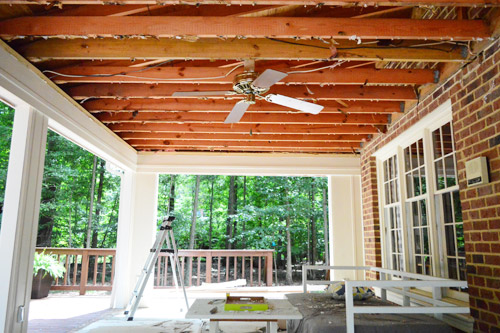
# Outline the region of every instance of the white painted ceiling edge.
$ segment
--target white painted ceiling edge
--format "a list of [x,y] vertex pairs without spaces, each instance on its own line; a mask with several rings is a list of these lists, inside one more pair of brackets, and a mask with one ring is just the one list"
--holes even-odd
[[141,153],[138,156],[137,172],[155,172],[173,174],[199,174],[234,175],[277,176],[318,176],[341,175],[360,175],[360,157],[338,155],[262,154],[232,154],[214,153],[210,154],[170,153]]
[[93,117],[83,108],[49,80],[36,68],[2,41],[0,41],[0,98],[11,104],[28,104],[49,118],[49,128],[85,149],[124,170],[153,173],[196,174],[284,176],[318,176],[341,175],[360,175],[360,157],[338,155],[290,154],[235,154],[213,153],[138,153],[114,133]]

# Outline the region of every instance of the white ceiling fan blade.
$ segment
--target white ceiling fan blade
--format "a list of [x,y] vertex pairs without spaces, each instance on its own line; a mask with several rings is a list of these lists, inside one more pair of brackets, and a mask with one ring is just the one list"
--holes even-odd
[[180,97],[201,96],[213,96],[226,95],[230,95],[234,94],[234,91],[187,91],[185,92],[181,91],[179,92],[175,92],[171,95],[176,97]]
[[268,88],[270,87],[284,78],[289,74],[270,69],[266,69],[263,73],[256,78],[252,83],[253,86],[261,88]]
[[250,104],[245,101],[241,101],[237,102],[228,116],[225,120],[224,123],[235,123],[239,122],[242,117],[248,108],[249,108]]
[[294,109],[304,112],[314,114],[318,114],[324,107],[320,105],[316,104],[285,96],[277,94],[270,94],[265,97],[267,101]]

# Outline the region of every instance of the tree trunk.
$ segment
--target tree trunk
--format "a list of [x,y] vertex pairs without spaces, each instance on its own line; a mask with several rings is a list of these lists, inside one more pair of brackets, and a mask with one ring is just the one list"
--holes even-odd
[[94,226],[92,232],[92,238],[91,247],[96,249],[98,241],[98,231],[100,223],[100,217],[102,200],[105,171],[105,161],[101,160],[99,164],[99,183],[97,191],[97,197],[95,217],[95,221]]
[[212,229],[213,209],[214,193],[214,189],[215,177],[217,176],[212,176],[211,189],[210,205],[209,220],[209,249],[213,248],[212,247]]
[[170,188],[170,194],[167,212],[168,216],[171,216],[175,210],[175,175],[171,175]]
[[[243,219],[242,224],[242,233],[243,237],[242,242],[242,248],[245,249],[246,249],[246,239],[245,235],[246,229],[246,223],[245,219]],[[244,185],[243,192],[243,207],[245,210],[246,206],[246,194],[247,190],[246,181],[246,176],[244,176],[244,182],[243,187]]]
[[291,234],[290,229],[291,225],[290,208],[290,204],[288,194],[288,192],[285,188],[285,192],[284,194],[286,202],[286,229],[287,249],[287,253],[286,276],[286,284],[288,285],[292,285],[293,281],[292,280],[292,247]]
[[96,173],[97,161],[97,156],[94,156],[93,168],[92,173],[92,179],[91,183],[90,200],[89,213],[87,231],[87,236],[86,240],[85,247],[90,247],[91,241],[92,222],[93,214],[93,204],[94,200],[95,184]]
[[232,248],[232,244],[230,240],[232,240],[233,234],[233,217],[235,213],[235,204],[234,206],[236,193],[235,192],[235,176],[230,176],[229,194],[228,199],[228,214],[226,226],[226,249],[230,249]]
[[315,218],[315,187],[312,179],[311,182],[311,193],[310,197],[311,203],[311,213],[310,217],[311,229],[311,246],[312,250],[311,259],[311,264],[314,265],[316,261],[317,257],[317,236]]
[[198,207],[198,201],[200,182],[200,177],[198,174],[196,177],[194,192],[193,208],[192,213],[192,217],[190,235],[189,247],[190,249],[194,249],[195,240],[196,228],[197,213]]
[[327,193],[326,189],[323,189],[323,210],[324,230],[324,245],[325,249],[324,258],[325,265],[330,265],[329,262],[329,246],[328,242],[329,238],[328,219],[327,195]]

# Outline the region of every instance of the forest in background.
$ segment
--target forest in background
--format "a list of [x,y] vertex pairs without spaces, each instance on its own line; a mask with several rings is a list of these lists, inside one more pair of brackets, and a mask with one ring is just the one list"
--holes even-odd
[[[279,269],[299,263],[324,261],[327,230],[327,179],[319,177],[283,177],[184,175],[159,175],[158,211],[159,223],[163,216],[175,215],[174,230],[179,249],[275,249]],[[49,130],[41,199],[39,227],[37,241],[38,247],[111,248],[116,247],[116,233],[118,217],[120,178],[107,171],[105,161]],[[14,111],[0,101],[0,205],[2,209]]]

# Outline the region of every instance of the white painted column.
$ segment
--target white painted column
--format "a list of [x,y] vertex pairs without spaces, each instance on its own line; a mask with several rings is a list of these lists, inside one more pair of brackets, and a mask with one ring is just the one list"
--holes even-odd
[[2,229],[0,233],[0,251],[2,258],[2,266],[0,270],[0,331],[12,333],[19,332],[26,332],[28,325],[28,314],[32,283],[33,271],[33,263],[38,226],[40,201],[44,164],[48,120],[45,116],[28,106],[17,106],[15,113],[11,147],[8,169],[6,186],[4,212],[2,220]]
[[[151,247],[152,247],[157,229],[158,173],[137,173],[127,170],[122,177],[120,193],[120,201],[117,240],[116,265],[111,304],[112,308],[121,308],[125,307],[145,263]],[[153,283],[153,276],[149,278],[148,289],[152,289]]]
[[[330,257],[331,265],[338,266],[363,266],[363,237],[362,220],[361,197],[361,183],[360,176],[356,175],[328,176],[329,200],[329,215]],[[352,280],[359,279],[363,279],[364,272],[360,271],[358,274],[348,271],[334,271],[331,277],[334,280],[341,280],[345,278]]]

